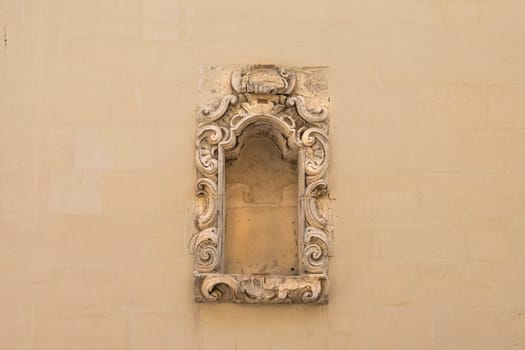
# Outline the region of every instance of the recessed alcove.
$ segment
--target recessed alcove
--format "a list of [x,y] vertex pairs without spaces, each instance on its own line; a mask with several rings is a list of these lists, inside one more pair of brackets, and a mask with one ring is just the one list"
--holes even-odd
[[226,214],[224,256],[224,273],[243,274],[284,275],[296,275],[298,270],[297,233],[297,156],[285,158],[274,141],[268,137],[255,135],[247,138],[240,150],[238,157],[228,160],[226,164]]

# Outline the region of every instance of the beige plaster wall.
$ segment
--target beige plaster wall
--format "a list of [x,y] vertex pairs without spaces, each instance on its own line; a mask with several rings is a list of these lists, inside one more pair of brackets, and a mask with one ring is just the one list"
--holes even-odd
[[[69,0],[0,0],[0,349],[108,349],[112,350],[167,349],[430,349],[479,350],[525,349],[525,16],[525,3],[520,0],[383,0],[309,1]],[[331,263],[331,300],[328,306],[267,306],[197,305],[192,302],[191,259],[187,251],[192,206],[194,118],[200,63],[217,65],[233,63],[275,63],[287,65],[327,65],[331,67],[332,157],[330,175],[335,211],[336,254]]]

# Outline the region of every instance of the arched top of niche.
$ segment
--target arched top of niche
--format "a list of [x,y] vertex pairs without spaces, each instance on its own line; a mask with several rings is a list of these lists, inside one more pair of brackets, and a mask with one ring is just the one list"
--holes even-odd
[[264,137],[269,139],[276,145],[280,152],[284,160],[297,160],[298,148],[295,142],[291,144],[288,137],[293,134],[293,131],[288,133],[284,133],[281,128],[277,127],[274,123],[265,119],[261,119],[243,127],[233,143],[235,145],[228,144],[229,147],[225,147],[226,155],[227,159],[237,158],[240,151],[249,140],[258,137]]

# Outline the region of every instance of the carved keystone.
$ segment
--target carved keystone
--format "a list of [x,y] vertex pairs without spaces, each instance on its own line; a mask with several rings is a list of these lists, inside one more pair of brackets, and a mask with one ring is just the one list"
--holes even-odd
[[295,86],[296,77],[294,72],[290,68],[279,67],[272,65],[254,65],[252,66],[246,66],[234,71],[231,78],[231,84],[235,92],[240,93],[269,94],[282,94],[287,95],[291,93]]

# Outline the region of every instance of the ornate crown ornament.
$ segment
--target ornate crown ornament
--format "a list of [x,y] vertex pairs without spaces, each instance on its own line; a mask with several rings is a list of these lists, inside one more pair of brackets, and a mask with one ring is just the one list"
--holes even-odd
[[[326,69],[318,67],[289,68],[272,65],[252,65],[243,67],[223,68],[210,81],[221,88],[209,88],[222,93],[217,100],[205,102],[198,110],[195,162],[197,171],[196,191],[195,230],[192,236],[191,247],[194,258],[194,282],[195,300],[199,302],[222,302],[267,304],[280,303],[313,303],[320,304],[328,302],[328,264],[331,253],[333,230],[330,217],[327,176],[329,147],[328,136],[329,131],[326,89]],[[299,265],[297,274],[288,276],[244,274],[228,274],[223,272],[223,255],[225,220],[225,165],[228,155],[238,151],[248,126],[273,139],[283,154],[297,151],[299,196],[297,221]]]
[[288,95],[293,91],[296,79],[295,73],[289,68],[278,67],[273,65],[253,65],[251,66],[247,66],[233,72],[231,79],[231,84],[234,91],[238,93],[272,94],[281,94]]

